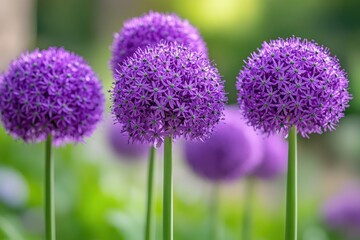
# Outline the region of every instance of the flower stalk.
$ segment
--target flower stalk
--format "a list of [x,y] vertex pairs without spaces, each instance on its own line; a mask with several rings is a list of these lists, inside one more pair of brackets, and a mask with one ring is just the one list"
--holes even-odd
[[54,162],[52,156],[52,138],[51,134],[49,134],[46,141],[45,146],[45,222],[46,240],[54,240],[56,239],[55,234],[55,211],[54,206],[55,208],[54,193]]
[[155,155],[155,151],[156,153],[155,147],[151,146],[150,149],[149,155],[148,170],[147,191],[147,198],[146,213],[145,240],[151,240],[153,237],[153,224],[154,226],[153,219],[153,201],[154,197],[153,196],[154,175],[155,167],[154,169]]
[[289,140],[288,163],[287,183],[286,204],[286,221],[285,240],[297,240],[297,137],[296,128],[297,127],[293,126],[290,131],[289,136]]
[[212,187],[212,190],[210,198],[210,205],[209,203],[210,210],[209,208],[210,214],[210,224],[209,239],[214,240],[218,240],[219,238],[219,230],[218,226],[219,220],[219,194],[220,188],[219,183],[215,183]]
[[172,166],[172,136],[170,136],[165,138],[164,149],[164,167],[163,190],[163,240],[173,240],[173,189]]
[[254,191],[254,180],[251,176],[246,180],[245,185],[245,198],[243,212],[242,233],[242,240],[251,240],[252,238],[252,206]]

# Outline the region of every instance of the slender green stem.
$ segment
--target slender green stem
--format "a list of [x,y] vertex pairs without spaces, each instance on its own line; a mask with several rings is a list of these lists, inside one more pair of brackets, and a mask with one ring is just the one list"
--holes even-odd
[[46,141],[45,148],[45,222],[46,240],[54,240],[56,239],[55,230],[55,222],[54,199],[54,162],[52,156],[52,136],[49,134]]
[[254,179],[250,177],[246,180],[245,185],[245,196],[243,213],[242,232],[242,240],[251,240],[252,238],[252,207],[254,191]]
[[172,137],[165,137],[164,150],[164,161],[163,196],[163,240],[173,240],[173,190],[172,167]]
[[219,238],[218,228],[219,214],[219,186],[216,182],[212,188],[209,207],[210,207],[209,212],[210,210],[210,224],[209,239],[214,240],[220,239]]
[[288,165],[287,182],[286,205],[286,223],[285,240],[297,240],[297,138],[296,127],[292,127],[289,134],[289,138],[288,147],[289,145],[288,154]]
[[153,192],[154,172],[155,152],[156,152],[154,147],[150,147],[149,159],[148,166],[148,173],[147,188],[147,192],[146,219],[145,236],[145,240],[151,240],[153,237],[153,226],[152,222],[153,218]]

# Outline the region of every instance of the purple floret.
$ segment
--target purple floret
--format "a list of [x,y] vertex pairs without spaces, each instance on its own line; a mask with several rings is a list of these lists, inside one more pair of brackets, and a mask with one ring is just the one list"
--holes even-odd
[[278,135],[272,135],[262,139],[262,144],[263,156],[261,160],[259,165],[252,171],[251,175],[264,179],[268,180],[269,179],[273,179],[284,173],[287,169],[288,145],[282,136]]
[[123,159],[129,160],[138,159],[143,159],[142,157],[147,153],[150,147],[150,146],[146,144],[130,143],[129,141],[129,137],[123,133],[122,132],[122,125],[118,124],[109,123],[108,129],[108,141],[111,147],[116,154]]
[[46,50],[36,50],[30,53],[26,52],[12,62],[6,72],[1,75],[2,80],[0,84],[0,107],[1,119],[7,132],[15,138],[19,138],[27,142],[43,141],[49,134],[53,135],[55,144],[60,144],[73,141],[76,142],[82,141],[84,137],[90,136],[95,129],[96,125],[102,118],[104,103],[104,97],[101,84],[97,77],[89,65],[81,57],[67,51],[62,48],[55,48],[53,47]]
[[131,57],[124,61],[116,76],[112,92],[112,111],[117,121],[123,125],[123,131],[128,133],[132,141],[161,144],[165,137],[172,135],[174,139],[182,136],[186,139],[203,139],[207,137],[223,115],[224,104],[226,100],[223,82],[217,70],[202,53],[192,51],[182,44],[161,42],[155,46],[140,49]]
[[225,121],[220,123],[215,129],[214,132],[210,138],[204,142],[186,142],[184,147],[185,159],[191,169],[194,173],[203,178],[215,182],[235,180],[250,173],[260,162],[262,156],[262,152],[260,136],[256,135],[252,127],[247,126],[245,122],[239,120],[240,113],[234,108],[227,108],[225,111]]
[[163,40],[170,42],[178,42],[188,46],[189,49],[207,54],[207,48],[205,43],[198,31],[198,30],[187,21],[180,18],[174,14],[167,14],[154,12],[150,12],[140,17],[133,18],[125,22],[123,27],[120,32],[115,34],[112,46],[112,58],[110,63],[113,73],[116,74],[116,70],[123,61],[128,57],[132,56],[135,51],[139,48],[144,48],[149,45],[153,45]]
[[348,82],[346,73],[341,68],[337,58],[330,56],[329,50],[312,41],[302,40],[298,38],[292,37],[285,40],[280,38],[269,43],[264,42],[261,49],[251,55],[238,75],[237,88],[239,92],[238,97],[238,102],[242,111],[250,124],[264,133],[275,133],[280,132],[287,134],[291,126],[296,126],[299,133],[305,137],[312,133],[321,133],[328,130],[333,130],[344,115],[344,110],[348,107],[351,96],[348,91]]
[[358,239],[360,236],[360,188],[356,188],[352,189],[348,189],[337,195],[331,198],[325,203],[323,215],[324,215],[324,219],[329,227],[335,230],[340,231],[353,238],[354,239]]

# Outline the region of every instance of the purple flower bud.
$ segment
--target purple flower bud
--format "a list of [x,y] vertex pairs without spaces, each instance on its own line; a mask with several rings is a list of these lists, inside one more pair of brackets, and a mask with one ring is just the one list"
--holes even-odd
[[112,111],[117,121],[123,125],[123,131],[127,133],[132,141],[143,142],[160,145],[166,137],[171,135],[174,139],[183,136],[187,139],[203,139],[207,137],[223,115],[224,104],[226,100],[223,83],[217,69],[210,63],[207,57],[203,57],[202,53],[192,51],[182,44],[162,41],[155,46],[150,46],[145,49],[140,49],[131,57],[124,61],[118,70],[112,92]]
[[287,165],[287,161],[288,145],[282,136],[278,135],[272,135],[262,140],[263,156],[259,165],[252,171],[251,175],[261,178],[266,179],[272,179],[277,177],[286,171]]
[[185,159],[192,170],[201,177],[215,182],[220,181],[228,181],[237,179],[250,173],[259,163],[262,156],[260,137],[256,135],[252,128],[246,125],[243,121],[239,120],[239,112],[234,108],[227,108],[225,111],[225,121],[220,123],[216,128],[212,136],[206,142],[185,142]]
[[140,17],[131,19],[125,22],[123,27],[119,33],[115,34],[112,49],[112,58],[110,63],[113,73],[116,74],[116,70],[123,61],[128,57],[132,56],[138,48],[144,48],[148,45],[152,45],[156,44],[161,40],[165,40],[169,42],[176,42],[184,44],[191,50],[207,54],[207,50],[206,45],[199,33],[198,30],[187,21],[180,18],[174,14],[166,14],[154,12],[150,12]]
[[102,118],[104,103],[104,96],[102,92],[102,85],[89,65],[80,57],[61,48],[50,48],[46,50],[36,50],[31,53],[27,52],[23,54],[11,63],[7,71],[2,74],[2,80],[0,84],[0,109],[1,119],[5,128],[13,137],[22,139],[26,142],[42,141],[50,134],[52,133],[55,145],[72,141],[79,142],[85,137],[91,135],[94,130],[96,125]]
[[108,140],[111,147],[117,155],[123,159],[143,159],[144,155],[149,151],[150,146],[146,144],[132,143],[129,142],[129,137],[123,133],[122,132],[122,125],[118,124],[109,123],[108,129],[107,130]]
[[328,226],[334,229],[342,232],[354,238],[352,239],[358,239],[360,236],[360,189],[348,189],[340,194],[335,196],[328,200],[325,204],[323,215]]
[[238,101],[240,108],[251,125],[265,133],[273,133],[282,132],[286,134],[292,126],[296,126],[299,133],[305,137],[312,133],[321,133],[328,130],[333,130],[339,121],[344,115],[344,111],[348,106],[351,96],[348,91],[348,82],[346,73],[341,69],[338,58],[330,56],[329,50],[318,45],[313,41],[302,40],[298,38],[292,37],[285,40],[281,39],[263,43],[262,48],[252,54],[245,63],[244,67],[240,72],[237,79]]

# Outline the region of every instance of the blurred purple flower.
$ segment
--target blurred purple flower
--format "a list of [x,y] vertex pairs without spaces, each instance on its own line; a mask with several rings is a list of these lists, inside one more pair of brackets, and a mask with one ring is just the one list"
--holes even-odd
[[237,88],[239,92],[238,101],[240,108],[251,125],[265,133],[273,133],[282,132],[286,134],[292,126],[296,126],[299,133],[305,137],[312,133],[321,133],[328,130],[333,130],[339,121],[344,116],[344,112],[352,96],[348,93],[348,82],[346,73],[341,69],[338,58],[330,56],[329,50],[312,41],[302,40],[296,37],[292,37],[284,40],[280,38],[269,43],[264,42],[261,49],[251,55],[238,75]]
[[116,154],[123,159],[143,159],[142,157],[147,153],[150,147],[149,145],[136,143],[130,143],[129,141],[129,137],[122,133],[122,125],[118,124],[109,123],[108,129],[107,130],[108,140],[111,147]]
[[326,222],[329,227],[342,232],[351,237],[357,237],[357,240],[360,236],[360,187],[355,189],[349,189],[331,198],[325,203],[323,213],[324,218]]
[[259,178],[268,179],[272,179],[277,177],[286,171],[287,165],[287,161],[288,145],[282,136],[278,135],[272,135],[263,139],[262,142],[263,156],[259,165],[252,171],[251,175],[255,176]]
[[206,45],[199,33],[198,30],[187,21],[180,18],[174,14],[166,14],[154,12],[150,12],[140,17],[133,18],[125,22],[123,27],[120,32],[115,34],[112,49],[112,58],[110,63],[113,73],[116,74],[116,70],[123,61],[128,57],[133,55],[139,47],[143,48],[147,46],[156,44],[161,40],[165,40],[169,42],[176,42],[184,44],[191,50],[204,53],[206,56],[207,52]]
[[171,42],[162,41],[155,46],[140,49],[131,57],[124,61],[118,70],[112,91],[112,111],[117,121],[123,125],[123,131],[128,133],[132,141],[161,145],[165,137],[172,135],[174,139],[183,136],[187,139],[203,139],[209,136],[213,128],[221,119],[226,99],[223,82],[217,70],[202,53],[190,51],[185,45]]
[[53,134],[54,144],[59,144],[71,141],[77,142],[82,140],[85,136],[89,136],[94,130],[96,125],[102,118],[104,103],[104,96],[102,92],[102,85],[89,65],[81,57],[67,51],[62,48],[55,48],[53,47],[46,50],[36,50],[31,53],[27,52],[23,54],[11,63],[7,71],[2,74],[0,84],[0,109],[1,119],[5,128],[13,137],[22,139],[26,142],[41,141],[45,139],[48,134]]
[[26,203],[28,196],[28,186],[23,176],[18,172],[9,168],[0,168],[0,201],[6,204],[11,207],[23,207]]
[[245,122],[239,120],[239,115],[238,110],[230,107],[225,110],[225,121],[220,123],[215,129],[213,134],[206,142],[186,142],[184,147],[185,157],[186,161],[192,170],[199,176],[214,182],[234,180],[238,178],[246,175],[252,171],[259,163],[262,156],[261,145],[261,141],[251,127],[247,126]]

